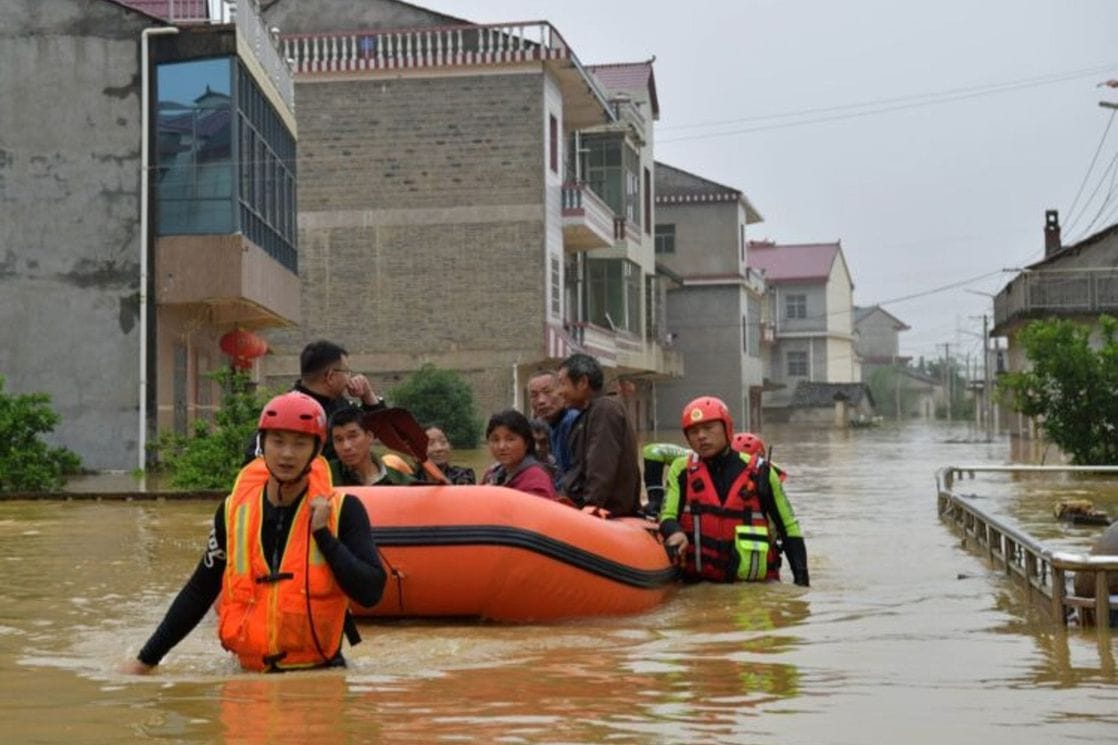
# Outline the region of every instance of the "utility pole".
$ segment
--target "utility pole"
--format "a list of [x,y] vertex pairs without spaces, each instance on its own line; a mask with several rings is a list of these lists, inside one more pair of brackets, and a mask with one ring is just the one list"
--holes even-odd
[[988,325],[989,319],[987,314],[983,314],[984,388],[983,401],[985,433],[987,443],[992,440],[992,384],[990,372],[990,353],[988,341]]

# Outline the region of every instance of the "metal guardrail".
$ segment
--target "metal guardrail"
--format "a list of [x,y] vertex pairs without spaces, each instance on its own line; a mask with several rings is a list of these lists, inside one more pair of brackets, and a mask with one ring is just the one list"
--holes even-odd
[[[1085,622],[1084,609],[1094,609],[1097,628],[1107,631],[1112,599],[1109,592],[1110,573],[1118,573],[1118,556],[1081,554],[1051,550],[1033,537],[984,511],[968,498],[954,492],[955,482],[966,475],[973,479],[976,473],[1106,473],[1118,475],[1118,466],[946,466],[936,472],[938,512],[941,518],[951,520],[962,532],[965,540],[971,540],[985,551],[990,562],[1003,568],[1007,575],[1023,583],[1031,599],[1040,601],[1060,623],[1067,624],[1069,609],[1078,614],[1081,625]],[[1095,597],[1080,597],[1068,592],[1068,571],[1080,572],[1091,571],[1095,573]]]

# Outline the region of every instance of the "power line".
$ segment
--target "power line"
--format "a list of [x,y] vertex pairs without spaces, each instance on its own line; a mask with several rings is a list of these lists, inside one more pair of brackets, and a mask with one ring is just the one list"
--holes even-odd
[[929,100],[912,102],[837,115],[812,118],[721,132],[708,133],[657,140],[657,144],[666,144],[687,141],[710,139],[749,133],[838,121],[951,102],[1057,83],[1095,75],[1102,71],[1114,68],[1109,66],[1102,68],[1095,68],[1093,72],[1082,72],[1044,80],[1005,85],[1001,87],[978,91],[930,98]]
[[1048,82],[1059,82],[1069,76],[1079,76],[1094,75],[1114,69],[1115,65],[1107,65],[1048,74],[1041,76],[994,83],[988,83],[925,93],[877,99],[853,103],[823,107],[814,107],[791,111],[757,115],[723,120],[715,120],[679,125],[665,125],[657,128],[662,131],[691,129],[785,118],[886,105],[977,92],[994,92],[1003,87],[1030,84],[1044,84]]
[[1079,188],[1070,206],[1065,213],[1070,219],[1092,171],[1105,142],[1108,133],[1116,115],[1118,115],[1118,108],[1112,111],[1100,140]]

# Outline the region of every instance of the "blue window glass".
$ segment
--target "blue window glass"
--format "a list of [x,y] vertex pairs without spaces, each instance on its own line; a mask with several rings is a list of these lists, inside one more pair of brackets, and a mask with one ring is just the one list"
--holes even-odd
[[156,171],[155,176],[158,198],[158,233],[163,234],[229,234],[235,232],[233,147],[232,58],[212,58],[159,65],[157,73],[157,96]]

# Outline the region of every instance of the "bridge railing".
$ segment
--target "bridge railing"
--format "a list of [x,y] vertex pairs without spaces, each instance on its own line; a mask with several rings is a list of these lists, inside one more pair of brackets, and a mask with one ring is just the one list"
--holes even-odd
[[[985,553],[989,561],[1025,587],[1030,599],[1047,608],[1058,622],[1066,624],[1071,610],[1078,615],[1081,625],[1085,622],[1084,609],[1093,609],[1100,629],[1107,629],[1112,600],[1109,592],[1110,576],[1118,571],[1118,556],[1081,554],[1053,550],[1001,518],[990,514],[968,497],[955,492],[956,482],[963,478],[974,479],[976,473],[1106,473],[1118,475],[1118,466],[946,466],[936,473],[938,512],[942,519],[952,522],[968,541]],[[1095,597],[1081,597],[1069,592],[1069,572],[1095,572]]]

